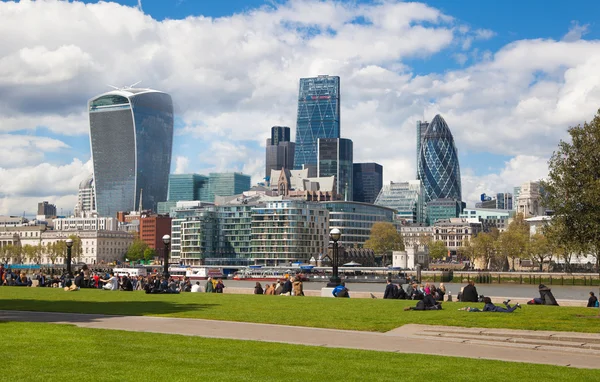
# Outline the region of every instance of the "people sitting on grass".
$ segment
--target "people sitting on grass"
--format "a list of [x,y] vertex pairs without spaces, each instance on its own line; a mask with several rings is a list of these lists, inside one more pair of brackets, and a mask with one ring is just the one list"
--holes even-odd
[[293,290],[293,295],[296,296],[304,296],[303,288],[303,284],[299,276],[296,276],[293,280],[292,284]]
[[133,291],[133,285],[131,280],[130,277],[124,276],[123,277],[121,281],[121,290],[124,291]]
[[260,282],[257,281],[254,288],[254,294],[264,294],[264,291]]
[[442,308],[442,303],[435,300],[431,294],[426,294],[423,298],[423,299],[418,301],[415,307],[408,307],[404,308],[405,311],[412,310],[441,310]]
[[599,302],[597,297],[595,296],[594,292],[590,291],[589,294],[590,298],[589,296],[587,307],[599,307]]
[[291,295],[292,289],[292,283],[288,276],[283,284],[282,289],[280,294],[283,295]]
[[474,281],[470,280],[468,283],[463,289],[461,294],[459,294],[459,301],[464,302],[479,302],[479,297]]
[[16,278],[14,286],[23,286],[30,287],[32,286],[32,282],[31,279],[28,278],[24,272],[23,272]]
[[275,284],[266,284],[264,291],[264,294],[267,295],[274,295],[274,290],[275,292],[274,285]]
[[332,295],[337,298],[349,298],[349,291],[345,286],[345,282],[342,282],[341,284],[335,287],[332,291]]
[[104,280],[103,279],[104,285],[101,289],[113,291],[117,291],[119,287],[119,283],[118,276],[114,273],[113,272],[108,280]]
[[515,304],[512,308],[509,304],[510,300],[507,300],[503,302],[506,308],[500,307],[493,304],[491,298],[489,297],[484,297],[483,301],[485,304],[483,310],[485,312],[494,312],[511,313],[518,308],[520,309],[521,307],[519,303]]
[[214,285],[211,277],[208,277],[205,287],[205,292],[208,293],[213,293],[214,291]]
[[281,294],[283,290],[283,283],[281,281],[283,280],[278,280],[276,285],[275,286],[274,295],[281,295]]
[[383,298],[386,299],[396,299],[398,294],[398,286],[394,284],[393,284],[391,279],[387,279],[387,284],[385,289]]
[[543,284],[539,284],[538,288],[540,296],[539,298],[534,298],[526,303],[530,305],[533,304],[552,305],[557,306],[559,305],[556,300],[551,291],[551,289]]
[[191,291],[192,293],[196,293],[201,292],[201,287],[199,282],[197,281],[193,286],[192,284]]
[[218,279],[215,288],[215,292],[218,293],[223,293],[225,287],[223,281],[220,279]]
[[444,301],[444,297],[446,293],[446,289],[443,283],[440,283],[440,285],[438,289],[437,287],[435,298],[438,301]]

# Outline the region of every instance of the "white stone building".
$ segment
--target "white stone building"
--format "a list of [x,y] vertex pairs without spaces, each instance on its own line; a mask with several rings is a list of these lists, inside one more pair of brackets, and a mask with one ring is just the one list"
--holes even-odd
[[116,218],[102,217],[73,217],[69,218],[59,218],[53,220],[54,229],[58,231],[92,231],[103,230],[114,231],[118,229],[118,223]]

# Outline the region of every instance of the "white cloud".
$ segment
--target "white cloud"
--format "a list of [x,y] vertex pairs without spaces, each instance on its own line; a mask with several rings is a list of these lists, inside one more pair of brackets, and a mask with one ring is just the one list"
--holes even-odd
[[[107,84],[124,85],[143,80],[142,85],[166,91],[173,96],[177,115],[184,125],[177,132],[191,148],[200,141],[206,149],[194,157],[188,152],[175,159],[175,171],[244,170],[261,179],[265,154],[246,142],[253,141],[263,145],[272,125],[286,125],[295,128],[298,78],[324,74],[339,75],[342,80],[342,135],[354,141],[355,161],[376,161],[384,165],[385,181],[415,178],[415,121],[441,113],[449,124],[460,150],[508,155],[524,167],[524,155],[547,158],[568,127],[591,118],[600,104],[600,42],[581,40],[588,27],[573,24],[571,36],[561,41],[543,39],[514,41],[495,52],[481,51],[472,45],[495,36],[493,30],[471,28],[436,9],[422,4],[388,1],[366,4],[347,2],[293,0],[221,18],[197,16],[179,20],[156,21],[136,7],[127,7],[112,3],[93,3],[49,1],[0,2],[0,35],[7,36],[19,31],[19,39],[3,39],[0,49],[0,134],[41,130],[35,128],[42,125],[55,134],[78,135],[88,134],[87,99],[108,90]],[[45,163],[44,151],[61,152],[69,147],[55,147],[59,141],[26,141],[14,145],[13,155],[0,158],[0,194],[5,204],[17,197],[73,195],[77,189],[78,180],[90,172],[81,161],[63,165]],[[486,192],[497,186],[500,191],[508,189],[522,181],[509,171],[478,177],[470,176],[465,162],[465,194],[472,195],[478,182],[487,182]],[[455,58],[463,68],[415,76],[410,65],[420,58],[436,60],[442,55]],[[536,173],[545,164],[534,159]]]
[[581,25],[576,21],[573,21],[570,28],[569,29],[568,33],[564,35],[562,41],[570,42],[580,40],[585,34],[589,33],[589,24]]
[[63,142],[58,140],[45,137],[28,136],[9,134],[0,134],[0,167],[9,168],[17,166],[32,165],[41,162],[44,158],[44,152],[58,152],[69,148],[69,146]]

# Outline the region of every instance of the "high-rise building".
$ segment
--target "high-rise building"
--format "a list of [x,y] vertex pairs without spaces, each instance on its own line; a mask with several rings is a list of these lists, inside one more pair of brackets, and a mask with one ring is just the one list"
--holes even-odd
[[77,203],[75,207],[74,216],[77,217],[85,217],[92,216],[92,214],[96,212],[95,196],[93,174],[91,174],[79,184],[78,197]]
[[425,221],[425,215],[423,197],[423,188],[420,180],[412,180],[405,182],[392,182],[388,185],[383,186],[374,204],[394,209],[396,212],[397,218],[407,223],[421,223]]
[[421,148],[422,140],[426,132],[429,125],[430,124],[426,121],[417,121],[416,129],[417,135],[417,149],[416,153],[417,157],[416,163],[417,167],[417,179],[420,179],[419,169],[420,167],[420,152]]
[[266,148],[266,154],[265,179],[269,179],[272,170],[281,170],[282,168],[293,169],[294,163],[295,143],[290,141],[290,128],[282,126],[273,126],[271,130],[271,138],[267,139]]
[[354,201],[368,203],[374,203],[383,185],[383,168],[380,164],[374,163],[353,163],[353,197]]
[[298,105],[294,165],[296,169],[309,168],[309,172],[317,169],[317,139],[322,138],[340,138],[340,78],[336,76],[321,75],[313,78],[300,78]]
[[56,210],[56,206],[47,202],[48,201],[44,201],[39,203],[38,204],[38,208],[37,215],[44,216],[56,216],[57,211]]
[[170,174],[169,177],[168,201],[176,202],[179,201],[192,201],[199,200],[208,201],[209,195],[209,177],[197,174]]
[[151,248],[156,250],[160,250],[164,248],[164,244],[162,239],[164,235],[171,235],[171,218],[163,215],[142,215],[140,219],[140,227],[139,238],[143,241]]
[[173,106],[171,97],[165,93],[154,90],[129,88],[109,92],[93,98],[89,102],[90,135],[97,211],[100,216],[116,216],[117,211],[127,211],[136,210],[141,203],[142,209],[156,211],[157,203],[167,199],[168,179],[171,161],[173,134]]
[[453,218],[458,218],[466,206],[466,204],[459,200],[448,198],[439,198],[429,201],[426,205],[427,223],[431,225],[440,220],[448,219]]
[[209,189],[208,202],[213,202],[216,195],[217,196],[230,196],[240,194],[251,189],[251,176],[236,172],[230,173],[209,173]]
[[419,179],[423,182],[425,203],[435,199],[447,199],[462,200],[460,170],[457,151],[452,134],[446,122],[440,115],[436,115],[427,128],[425,134],[421,137],[419,158],[418,165]]
[[353,201],[353,144],[352,140],[343,138],[318,138],[318,150],[317,177],[325,177],[336,176],[336,190],[337,194],[341,195],[344,200]]
[[496,198],[497,202],[496,208],[499,209],[512,210],[513,208],[513,195],[510,193],[497,193],[497,194]]

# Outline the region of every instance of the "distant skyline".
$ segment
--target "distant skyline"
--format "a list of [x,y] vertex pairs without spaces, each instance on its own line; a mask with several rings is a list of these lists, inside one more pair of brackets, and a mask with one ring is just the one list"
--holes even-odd
[[38,202],[49,201],[65,214],[76,205],[78,184],[92,173],[87,100],[110,89],[107,85],[124,86],[141,81],[140,86],[167,92],[172,96],[175,110],[175,131],[171,172],[240,171],[252,175],[255,183],[265,176],[265,143],[272,125],[290,126],[295,141],[299,79],[324,74],[341,76],[341,136],[354,141],[354,162],[376,162],[384,165],[384,183],[416,179],[416,120],[431,120],[439,112],[452,130],[461,166],[463,198],[471,208],[482,193],[510,192],[525,181],[538,179],[547,175],[547,160],[570,126],[591,120],[600,106],[600,27],[597,20],[600,2],[575,0],[567,2],[527,1],[480,2],[475,0],[410,3],[391,1],[248,1],[130,0],[117,3],[89,1],[0,2],[0,34],[20,36],[0,43],[0,214],[35,214]]

